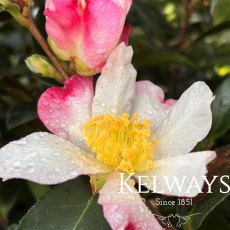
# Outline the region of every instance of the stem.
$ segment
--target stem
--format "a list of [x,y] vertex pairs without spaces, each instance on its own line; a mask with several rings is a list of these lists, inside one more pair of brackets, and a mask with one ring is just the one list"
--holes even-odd
[[182,29],[181,37],[181,41],[180,50],[182,51],[187,48],[186,39],[188,31],[189,24],[190,18],[193,13],[194,9],[195,10],[197,2],[197,0],[191,0],[189,3],[185,4],[185,19]]
[[69,77],[64,70],[62,66],[59,62],[58,60],[49,47],[46,41],[39,31],[32,18],[30,18],[30,25],[28,29],[32,34],[37,41],[43,49],[53,64],[54,66],[57,70],[62,76],[64,80],[68,80]]

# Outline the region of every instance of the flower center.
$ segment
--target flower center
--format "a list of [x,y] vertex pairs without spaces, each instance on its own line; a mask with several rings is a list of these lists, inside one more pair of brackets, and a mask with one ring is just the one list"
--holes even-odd
[[157,140],[154,138],[150,141],[151,133],[151,123],[147,120],[138,121],[138,114],[133,115],[132,119],[129,118],[129,114],[125,113],[120,116],[113,116],[109,114],[101,115],[93,117],[84,125],[84,134],[86,138],[88,147],[91,147],[93,152],[97,159],[111,166],[118,170],[121,170],[128,173],[132,173],[135,171],[144,171],[153,167],[153,162],[152,160],[154,151],[153,146],[157,144]]

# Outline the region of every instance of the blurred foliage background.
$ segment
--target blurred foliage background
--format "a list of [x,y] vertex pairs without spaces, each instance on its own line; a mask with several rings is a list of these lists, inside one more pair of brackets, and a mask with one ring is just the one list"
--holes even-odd
[[[134,52],[133,63],[138,72],[138,80],[149,80],[163,87],[167,97],[177,99],[185,89],[189,87],[193,82],[201,80],[206,82],[215,93],[216,99],[212,106],[213,114],[213,127],[207,138],[196,149],[214,149],[226,146],[218,165],[219,168],[230,156],[228,146],[230,142],[230,53],[230,9],[229,0],[135,0],[127,19],[132,26],[132,34],[129,42],[133,46]],[[11,141],[22,137],[36,131],[46,130],[37,117],[36,106],[38,98],[48,87],[60,84],[54,81],[36,76],[29,71],[25,64],[24,60],[34,53],[44,54],[29,32],[17,24],[8,13],[2,12],[0,16],[0,147]],[[0,229],[17,229],[16,225],[34,203],[51,188],[47,186],[43,186],[20,180],[12,180],[4,183],[0,182]],[[209,207],[206,213],[211,212],[200,227],[199,224],[186,229],[230,229],[230,201],[228,197],[222,202],[224,195],[214,205],[220,204],[213,210]],[[36,0],[33,7],[33,13],[39,28],[45,37],[44,24],[45,19],[43,15],[44,0]],[[229,175],[229,166],[227,165],[222,173]]]

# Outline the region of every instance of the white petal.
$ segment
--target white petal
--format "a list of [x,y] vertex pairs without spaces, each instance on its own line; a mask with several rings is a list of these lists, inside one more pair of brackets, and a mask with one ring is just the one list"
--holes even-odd
[[[196,187],[188,189],[191,183],[195,186],[198,184],[200,189],[202,189],[204,181],[203,175],[204,177],[207,172],[207,164],[211,162],[216,156],[216,153],[212,151],[205,151],[201,152],[196,152],[184,155],[174,157],[170,157],[165,159],[159,160],[154,162],[154,167],[150,170],[136,174],[136,179],[138,176],[142,176],[141,181],[148,184],[147,187],[155,192],[164,194],[177,196],[192,197],[196,196],[200,190]],[[181,185],[181,192],[178,188],[175,184],[170,191],[169,185],[171,187],[174,179],[178,180],[179,185]],[[154,189],[154,184],[152,176],[156,177],[156,186]],[[193,178],[197,179],[197,183],[196,182],[192,182]],[[168,180],[169,186],[167,184],[166,180]]]
[[91,174],[108,172],[108,167],[92,158],[86,153],[81,150],[77,146],[66,140],[48,133],[37,132],[27,136],[17,141],[12,142],[3,147],[0,151],[0,176],[5,180],[13,178],[19,178],[26,179],[43,184],[54,184],[63,182],[76,177],[82,174]]
[[134,94],[135,83],[136,77],[136,71],[132,65],[131,60],[133,55],[133,51],[131,47],[126,47],[124,43],[121,43],[110,55],[105,66],[102,70],[102,73],[97,82],[96,87],[96,91],[95,96],[93,100],[93,116],[108,113],[115,115],[120,115],[125,112],[130,112],[131,106],[131,102],[133,98]]
[[135,95],[132,107],[131,114],[135,113],[139,114],[139,119],[142,120],[148,120],[151,122],[152,126],[152,132],[154,133],[161,123],[167,114],[169,110],[170,106],[164,101],[164,93],[162,89],[151,82],[149,81],[139,81],[141,82],[136,82],[135,89]]
[[103,207],[104,215],[113,230],[133,229],[144,230],[148,229],[159,230],[163,229],[155,218],[154,216],[144,203],[142,199],[135,189],[133,184],[135,184],[133,180],[128,180],[129,187],[132,189],[133,193],[131,192],[124,186],[124,193],[121,193],[121,181],[120,176],[117,172],[110,175],[102,189],[99,193],[100,194],[98,203],[104,206]]
[[214,98],[212,93],[208,86],[203,82],[196,82],[188,89],[184,92],[180,98],[172,108],[165,119],[162,124],[157,131],[156,137],[158,141],[157,152],[156,150],[155,159],[159,159],[171,156],[175,156],[188,153],[195,147],[198,142],[205,138],[209,131],[211,127],[212,119],[212,115],[210,105]]

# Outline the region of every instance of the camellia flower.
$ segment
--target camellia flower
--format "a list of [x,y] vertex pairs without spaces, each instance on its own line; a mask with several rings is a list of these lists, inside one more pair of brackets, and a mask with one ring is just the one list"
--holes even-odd
[[[104,215],[112,229],[152,229],[157,230],[162,228],[154,216],[144,203],[139,194],[134,192],[134,178],[138,175],[175,176],[179,177],[183,174],[189,178],[195,177],[200,178],[207,173],[206,165],[215,157],[215,152],[209,151],[190,153],[194,146],[206,136],[211,126],[212,117],[210,105],[214,97],[208,86],[203,82],[197,82],[184,92],[178,101],[165,101],[163,92],[159,87],[148,81],[135,82],[136,72],[131,62],[133,52],[131,47],[126,47],[123,42],[112,52],[97,82],[95,93],[93,89],[92,78],[87,78],[77,75],[66,81],[65,88],[53,87],[47,90],[41,97],[38,104],[38,112],[41,119],[49,130],[56,135],[43,132],[34,133],[17,141],[11,142],[0,150],[0,176],[5,180],[12,178],[22,178],[44,184],[54,184],[63,182],[84,174],[90,175],[103,173],[108,175],[106,181],[99,193],[99,202],[103,207]],[[132,191],[124,186],[124,193],[120,192],[121,182],[119,172],[124,173],[129,180],[127,182]],[[165,188],[164,194],[179,196],[195,196],[198,192],[187,195],[184,188],[180,193],[175,189],[170,192]],[[198,183],[202,187],[204,180],[199,178]],[[129,178],[129,173],[133,173],[133,177]],[[162,189],[162,181],[158,182]],[[189,186],[185,181],[185,188]]]
[[46,30],[49,36],[49,43],[54,51],[61,59],[74,61],[73,62],[78,73],[86,75],[91,75],[100,72],[112,50],[122,41],[128,42],[130,28],[129,24],[124,26],[126,17],[132,3],[132,0],[75,0],[47,0],[45,12],[46,20]]

